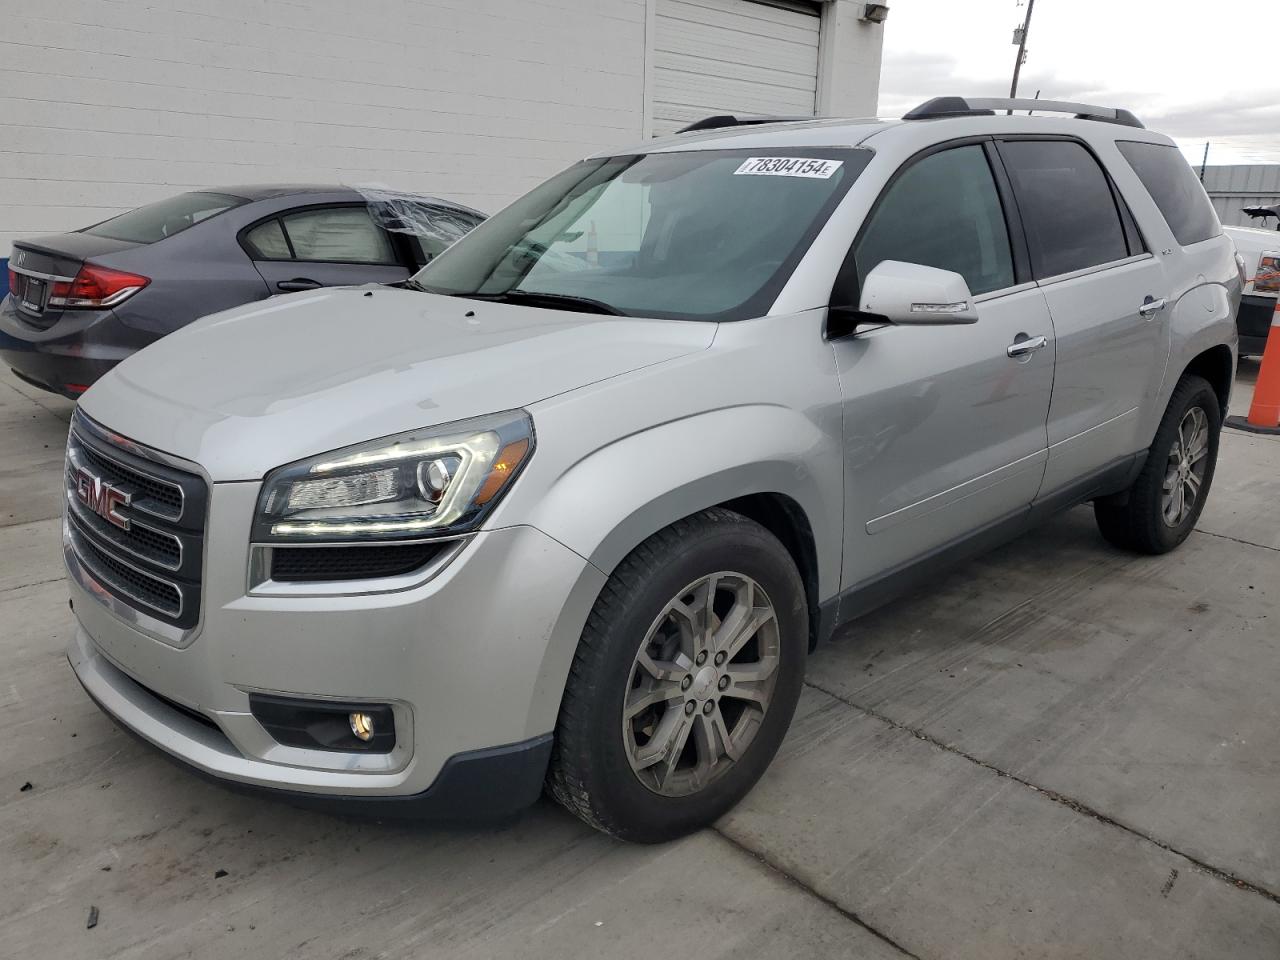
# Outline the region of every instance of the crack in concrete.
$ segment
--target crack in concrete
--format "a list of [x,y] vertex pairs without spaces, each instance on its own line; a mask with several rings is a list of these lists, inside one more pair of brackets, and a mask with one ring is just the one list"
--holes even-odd
[[1181,850],[1137,828],[1110,817],[1086,803],[1052,789],[1040,786],[952,745],[948,744],[921,730],[893,719],[875,710],[859,704],[806,678],[805,685],[897,730],[901,731],[1023,786],[1049,799],[1098,822],[1118,829],[1155,846],[1186,861],[1200,871],[1230,884],[1238,889],[1248,891],[1280,905],[1280,893],[1271,890],[1235,875],[1228,870],[1213,865]]
[[1198,533],[1216,538],[1275,552],[1280,552],[1280,548],[1257,543],[1234,537],[1209,531],[1204,529],[1196,528],[1193,532]]
[[772,861],[768,857],[725,833],[717,826],[712,825],[710,831],[731,847],[755,860],[780,879],[835,911],[846,920],[863,929],[898,952],[912,960],[924,960],[920,956],[912,952],[853,912],[833,899],[811,887]]
[[0,596],[14,591],[61,581],[65,580],[68,578],[64,575],[62,576],[26,583],[18,584],[10,587],[0,588]]

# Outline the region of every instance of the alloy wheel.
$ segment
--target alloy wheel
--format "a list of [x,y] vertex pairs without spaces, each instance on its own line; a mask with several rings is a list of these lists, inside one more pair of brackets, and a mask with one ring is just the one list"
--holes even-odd
[[651,626],[638,651],[630,673],[622,719],[624,743],[631,768],[643,785],[655,793],[672,797],[694,795],[732,768],[757,734],[772,699],[780,658],[778,623],[772,603],[758,583],[741,573],[717,572],[693,582],[670,601]]
[[1183,416],[1170,452],[1162,490],[1161,512],[1165,525],[1177,527],[1192,513],[1199,497],[1208,463],[1210,440],[1208,417],[1200,406],[1192,406]]

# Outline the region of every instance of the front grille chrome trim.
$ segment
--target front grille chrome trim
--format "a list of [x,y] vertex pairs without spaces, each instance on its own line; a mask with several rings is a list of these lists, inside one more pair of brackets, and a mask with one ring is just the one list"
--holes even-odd
[[[66,497],[63,513],[64,560],[74,583],[107,611],[136,630],[173,647],[186,648],[203,629],[210,506],[214,488],[208,473],[199,465],[141,445],[98,424],[77,408],[73,413],[63,480]],[[122,509],[135,539],[97,520],[78,498],[75,469],[80,466],[133,497]],[[146,509],[147,503],[166,512]],[[181,513],[175,517],[176,505],[181,504]]]
[[[69,515],[66,529],[71,547],[80,564],[89,570],[99,584],[109,587],[138,604],[163,615],[176,618],[182,615],[185,604],[185,594],[179,584],[166,580],[120,556],[86,533],[78,526],[81,522],[73,515]],[[168,610],[149,601],[108,573],[96,568],[90,552],[77,544],[77,538],[82,538],[94,549],[143,576],[156,581],[174,590],[179,598],[177,610]]]
[[68,521],[64,517],[63,528],[63,556],[65,565],[73,582],[115,617],[140,633],[177,648],[184,648],[194,639],[195,631],[182,629],[156,618],[118,598],[103,584],[96,579],[88,568],[81,562],[72,545]]
[[[165,513],[139,505],[135,508],[163,520],[177,522],[182,520],[185,512],[185,493],[181,487],[165,479],[114,458],[97,447],[92,447],[92,452],[117,467],[121,472],[137,474],[152,482],[170,489],[176,493],[179,503],[176,514]],[[86,442],[77,429],[79,418],[73,418],[71,431],[83,446]],[[69,446],[68,452],[74,466],[78,468],[84,466],[79,457],[78,452],[73,452]],[[111,442],[110,437],[98,437],[107,442]]]
[[[167,538],[172,541],[179,553],[176,563],[148,556],[117,540],[109,540],[110,545],[114,548],[125,552],[134,558],[160,566],[172,572],[178,572],[182,567],[184,547],[181,538],[169,532],[161,530],[131,516],[131,526],[147,530],[157,536]],[[92,527],[93,521],[85,516],[86,510],[69,487],[66,491],[67,510],[80,525]],[[94,530],[94,544],[100,546],[100,541],[108,539]]]

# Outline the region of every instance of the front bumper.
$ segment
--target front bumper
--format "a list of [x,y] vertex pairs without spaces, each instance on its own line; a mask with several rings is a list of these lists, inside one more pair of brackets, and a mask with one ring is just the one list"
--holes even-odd
[[552,746],[551,734],[500,747],[465,752],[449,758],[429,788],[417,794],[395,795],[316,793],[263,785],[260,781],[242,778],[246,762],[221,736],[191,716],[166,705],[151,692],[135,683],[92,649],[92,641],[79,629],[68,652],[69,661],[89,697],[126,732],[143,742],[160,748],[169,758],[198,775],[240,791],[260,794],[301,806],[343,814],[382,818],[485,819],[506,817],[533,803],[540,794]]
[[[273,789],[319,802],[372,798],[380,810],[404,805],[417,812],[445,815],[455,800],[466,810],[488,816],[525,805],[537,796],[564,684],[581,629],[605,577],[582,558],[532,527],[520,526],[477,533],[449,564],[415,587],[382,594],[256,596],[247,592],[247,545],[258,483],[225,483],[212,485],[201,620],[191,635],[178,638],[148,631],[146,622],[125,615],[68,552],[72,599],[80,627],[68,648],[70,663],[90,696],[123,727],[202,773],[242,786]],[[390,703],[396,715],[397,745],[389,754],[360,754],[305,749],[276,743],[249,710],[249,692]]]

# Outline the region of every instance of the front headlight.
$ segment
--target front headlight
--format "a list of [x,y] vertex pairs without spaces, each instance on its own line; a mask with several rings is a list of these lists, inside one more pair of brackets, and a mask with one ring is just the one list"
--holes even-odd
[[287,543],[419,539],[474,529],[506,490],[534,450],[533,425],[527,413],[517,410],[421,430],[360,444],[278,468],[266,476],[254,521],[253,540],[259,543]]

